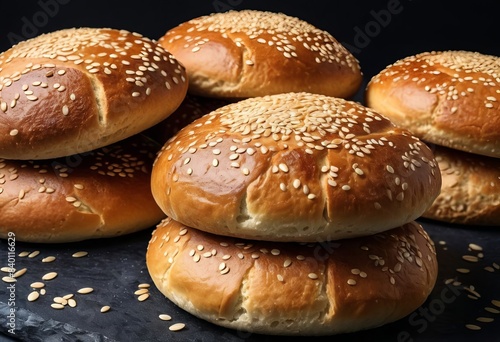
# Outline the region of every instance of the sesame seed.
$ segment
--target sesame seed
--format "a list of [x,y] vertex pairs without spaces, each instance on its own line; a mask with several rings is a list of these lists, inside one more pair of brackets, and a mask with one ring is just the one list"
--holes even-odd
[[16,129],[12,129],[9,134],[11,135],[9,136],[15,136],[20,132]]
[[462,258],[463,259],[466,261],[473,262],[478,262],[479,260],[480,259],[476,256],[468,255],[463,255]]
[[167,314],[160,314],[159,317],[159,319],[165,321],[169,321],[171,320],[171,316]]
[[57,309],[64,309],[65,306],[59,303],[52,303],[51,306],[52,308]]
[[94,291],[94,289],[90,287],[84,287],[86,288],[82,288],[77,291],[80,294],[88,294]]
[[56,276],[57,278],[57,272],[49,272],[42,276],[42,280],[51,280],[55,278]]
[[3,278],[2,276],[2,281],[6,282],[7,283],[13,283],[17,281],[15,278],[8,276],[4,276]]
[[15,272],[12,276],[13,278],[17,278],[21,276],[26,273],[27,269],[28,268],[25,268],[21,269]]
[[101,306],[100,312],[103,313],[108,312],[110,310],[110,306],[106,305],[102,307]]
[[88,252],[84,251],[79,251],[74,253],[73,252],[72,257],[77,258],[79,258],[84,257],[88,255]]
[[149,298],[150,294],[149,293],[146,293],[139,295],[137,299],[137,300],[142,302],[143,301],[144,301]]
[[477,321],[485,323],[489,323],[494,321],[494,319],[489,317],[480,317],[476,318]]
[[481,330],[481,327],[478,326],[473,324],[466,324],[465,327],[470,330]]
[[314,280],[317,279],[318,279],[318,275],[315,273],[309,273],[308,276],[309,278]]
[[500,314],[500,310],[494,309],[496,308],[489,307],[485,307],[484,310],[488,312],[496,314]]
[[351,278],[347,280],[347,284],[352,286],[357,284],[356,280],[355,280]]
[[286,164],[282,163],[281,162],[278,166],[280,170],[286,173],[289,172],[288,166]]
[[471,250],[476,251],[483,251],[483,248],[480,246],[476,244],[472,243],[471,242],[468,246]]
[[40,294],[38,291],[33,291],[28,295],[27,300],[31,302],[37,300],[39,298]]
[[169,328],[170,331],[179,331],[185,328],[185,324],[183,323],[176,323],[172,325]]

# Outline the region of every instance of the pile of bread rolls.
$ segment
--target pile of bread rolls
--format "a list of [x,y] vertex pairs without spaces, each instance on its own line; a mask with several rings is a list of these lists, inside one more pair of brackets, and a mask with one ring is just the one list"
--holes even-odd
[[150,172],[158,147],[149,139],[137,134],[167,118],[180,104],[186,95],[188,84],[184,67],[167,51],[157,43],[136,33],[113,29],[77,28],[49,33],[20,43],[0,54],[0,237],[6,237],[9,232],[14,233],[18,241],[41,242],[67,242],[95,238],[116,236],[147,228],[158,223],[165,216],[153,199],[150,188]]
[[432,147],[442,173],[443,183],[440,195],[422,217],[469,226],[499,226],[500,220],[500,57],[470,51],[432,51],[406,57],[388,66],[372,78],[366,89],[366,104],[393,120],[396,124],[409,130]]
[[363,76],[357,59],[330,34],[296,17],[256,10],[241,10],[207,15],[190,20],[170,29],[157,41],[124,30],[83,28],[66,29],[27,40],[0,54],[0,238],[13,231],[20,242],[67,242],[120,235],[155,226],[146,254],[147,270],[158,289],[176,305],[198,317],[224,327],[258,333],[286,335],[327,335],[370,329],[401,319],[423,304],[435,285],[438,267],[433,242],[416,218],[423,217],[457,223],[498,225],[500,217],[500,175],[498,58],[465,51],[427,52],[395,62],[373,78],[366,87],[366,107],[349,99],[360,90]]
[[288,335],[328,335],[373,328],[402,318],[420,306],[431,292],[437,278],[437,263],[433,243],[423,228],[415,221],[432,203],[439,193],[441,178],[432,151],[409,131],[398,127],[375,111],[346,99],[360,88],[362,76],[357,60],[329,34],[299,19],[276,13],[244,10],[221,13],[195,18],[169,30],[158,41],[187,68],[190,95],[229,102],[186,125],[164,144],[153,166],[151,187],[155,200],[167,216],[156,228],[149,243],[146,258],[148,270],[157,288],[175,304],[198,317],[222,326],[257,333]]

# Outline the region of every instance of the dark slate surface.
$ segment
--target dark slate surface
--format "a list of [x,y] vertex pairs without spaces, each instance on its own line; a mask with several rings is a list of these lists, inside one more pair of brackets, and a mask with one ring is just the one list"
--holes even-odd
[[[14,335],[8,333],[9,293],[8,285],[0,281],[0,340],[47,341],[238,341],[444,341],[500,341],[500,315],[486,312],[484,306],[494,307],[490,300],[500,300],[500,269],[491,274],[483,268],[500,262],[500,227],[483,228],[457,226],[422,220],[424,226],[436,243],[440,268],[437,284],[429,299],[415,312],[397,322],[369,331],[332,337],[304,338],[261,336],[221,328],[194,317],[175,306],[152,286],[150,299],[140,303],[134,294],[139,283],[151,283],[145,264],[145,250],[152,229],[119,238],[60,245],[39,245],[16,242],[16,252],[40,250],[40,255],[33,259],[16,257],[16,269],[27,267],[29,271],[16,282],[15,299],[16,314]],[[81,26],[123,28],[157,39],[173,26],[197,16],[223,10],[247,8],[278,11],[301,18],[331,33],[359,59],[365,78],[364,84],[354,99],[363,103],[363,90],[369,79],[388,64],[409,55],[431,50],[462,49],[500,56],[498,36],[498,0],[475,1],[460,7],[456,1],[404,0],[365,1],[361,0],[332,2],[312,0],[279,2],[260,0],[161,1],[145,0],[138,2],[63,0],[41,0],[37,1],[3,1],[0,30],[0,51],[7,50],[13,41],[63,28]],[[30,285],[48,271],[58,271],[59,277],[47,282],[47,294],[34,302],[27,302]],[[88,285],[96,290],[88,295],[75,294],[78,307],[55,310],[50,307],[53,297],[73,293]],[[476,264],[461,259],[471,241],[484,247],[484,257]],[[0,266],[7,264],[7,240],[0,240]],[[167,327],[176,322],[186,322],[186,329],[171,333]],[[464,287],[473,285],[480,296],[478,300],[471,299]],[[73,259],[70,254],[80,250],[89,251],[87,258]],[[469,331],[464,326],[468,323],[475,323],[482,327],[481,331]],[[160,312],[172,315],[172,321],[168,322],[157,319]],[[493,317],[493,323],[476,323],[476,317]],[[42,263],[40,259],[51,254],[58,258],[52,263]],[[462,282],[461,286],[445,285],[445,280],[452,278]],[[462,267],[471,268],[470,274],[457,274],[456,269]],[[98,312],[102,305],[109,305],[113,308],[105,314]]]

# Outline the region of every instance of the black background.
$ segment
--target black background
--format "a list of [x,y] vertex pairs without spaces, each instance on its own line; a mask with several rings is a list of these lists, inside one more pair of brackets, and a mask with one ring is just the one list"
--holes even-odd
[[[68,27],[108,27],[138,32],[153,39],[158,39],[169,29],[189,19],[214,12],[246,8],[275,11],[301,18],[329,32],[348,48],[360,61],[365,83],[388,64],[409,55],[432,50],[462,49],[500,56],[499,21],[497,0],[467,2],[463,5],[456,1],[391,0],[381,1],[287,1],[231,0],[121,1],[41,0],[37,1],[3,1],[1,6],[0,33],[0,51],[8,49],[14,41]],[[152,298],[138,305],[133,293],[140,282],[151,282],[145,268],[144,257],[150,230],[107,241],[89,241],[75,244],[43,246],[17,243],[18,250],[41,250],[43,256],[57,255],[59,262],[49,266],[35,260],[19,259],[19,267],[32,267],[22,280],[26,284],[39,279],[45,271],[56,270],[66,276],[57,283],[61,291],[74,291],[82,282],[100,288],[86,305],[83,301],[78,311],[47,309],[49,300],[27,303],[25,299],[30,289],[18,290],[19,305],[26,310],[18,312],[18,319],[29,319],[16,336],[29,341],[222,341],[296,341],[304,339],[284,338],[280,339],[243,333],[220,328],[197,319],[172,305],[155,289],[151,288]],[[485,259],[468,275],[458,277],[467,285],[475,284],[484,296],[478,301],[469,300],[463,288],[452,302],[438,315],[423,319],[422,312],[417,318],[422,325],[412,323],[406,318],[393,324],[371,331],[350,335],[322,338],[321,341],[397,341],[402,333],[409,332],[412,341],[439,341],[451,339],[455,341],[500,341],[500,314],[480,332],[468,332],[463,326],[483,314],[482,308],[493,299],[500,300],[500,271],[488,275],[482,268],[494,262],[500,263],[500,255],[498,227],[483,229],[440,224],[423,220],[423,224],[435,241],[447,241],[446,247],[438,246],[440,273],[436,289],[423,308],[437,309],[444,289],[444,279],[457,276],[455,269],[459,267],[473,267],[461,260],[461,255],[466,253],[469,241],[485,246]],[[171,314],[175,320],[187,322],[187,330],[174,334],[167,331],[168,324],[158,321],[157,314],[163,312]],[[95,314],[95,307],[103,301],[109,301],[114,310],[105,315]],[[89,258],[79,263],[69,257],[71,253],[81,249],[89,251]],[[1,262],[3,267],[6,247],[5,241],[0,241]],[[0,303],[5,301],[5,286],[0,287]],[[3,311],[0,315],[1,332],[5,333]],[[354,99],[363,100],[364,85]],[[59,334],[69,328],[66,340]],[[33,272],[33,264],[40,269]]]
[[37,0],[33,1],[3,1],[0,37],[0,51],[9,48],[15,41],[58,29],[81,26],[118,28],[138,32],[153,39],[158,39],[169,29],[191,18],[219,11],[248,8],[281,12],[303,19],[329,32],[348,48],[359,60],[366,79],[370,78],[384,67],[400,58],[423,51],[457,49],[476,51],[487,54],[500,55],[499,24],[498,11],[500,7],[497,0],[481,0],[464,2],[419,0],[347,1],[320,1],[314,0],[292,1],[240,0],[211,0],[195,1],[191,0],[157,1],[148,0],[130,1]]

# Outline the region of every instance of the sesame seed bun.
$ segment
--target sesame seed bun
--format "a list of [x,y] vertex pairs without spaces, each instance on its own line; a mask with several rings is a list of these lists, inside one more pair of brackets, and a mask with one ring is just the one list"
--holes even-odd
[[119,141],[150,127],[169,116],[181,103],[187,91],[187,82],[184,68],[162,47],[151,40],[136,33],[111,29],[77,28],[56,31],[19,43],[0,55],[0,157],[7,159],[44,159],[61,157],[89,151]]
[[146,135],[150,137],[162,145],[188,124],[206,114],[229,103],[230,102],[217,99],[203,97],[187,94],[180,106],[166,119],[143,132]]
[[243,98],[288,92],[304,91],[346,98],[354,95],[361,85],[362,77],[359,64],[352,54],[327,32],[323,31],[304,21],[284,14],[253,10],[220,12],[192,19],[169,30],[158,42],[177,57],[186,68],[189,76],[189,93],[210,97]]
[[500,158],[500,58],[469,51],[433,51],[410,56],[395,62],[373,77],[367,86],[366,93],[366,104],[387,116],[397,124],[412,131],[419,138],[432,143],[468,152]]
[[470,225],[500,226],[500,159],[467,153],[456,150],[435,146],[434,153],[442,175],[442,186],[440,194],[430,208],[424,213],[423,217],[446,222]]
[[152,191],[156,201],[168,216],[186,225],[217,234],[253,239],[277,241],[321,241],[374,234],[409,222],[420,216],[431,204],[439,193],[441,178],[431,150],[421,141],[374,111],[352,101],[309,93],[288,93],[247,99],[221,107],[186,126],[163,146],[154,164],[152,174]]
[[438,267],[433,243],[420,225],[413,222],[386,232],[367,237],[313,244],[279,243],[234,239],[211,234],[187,227],[169,218],[160,223],[154,232],[148,246],[146,260],[149,273],[157,288],[170,300],[181,308],[200,318],[221,326],[256,333],[280,335],[326,335],[350,332],[377,327],[404,317],[422,305],[435,285]]
[[0,159],[0,206],[1,210],[0,231],[0,238],[7,238],[8,232],[15,232],[16,240],[41,243],[58,243],[117,236],[141,230],[158,224],[165,216],[152,197],[150,187],[150,171],[158,146],[142,136],[134,136],[123,141],[89,152],[58,159],[27,161]]

